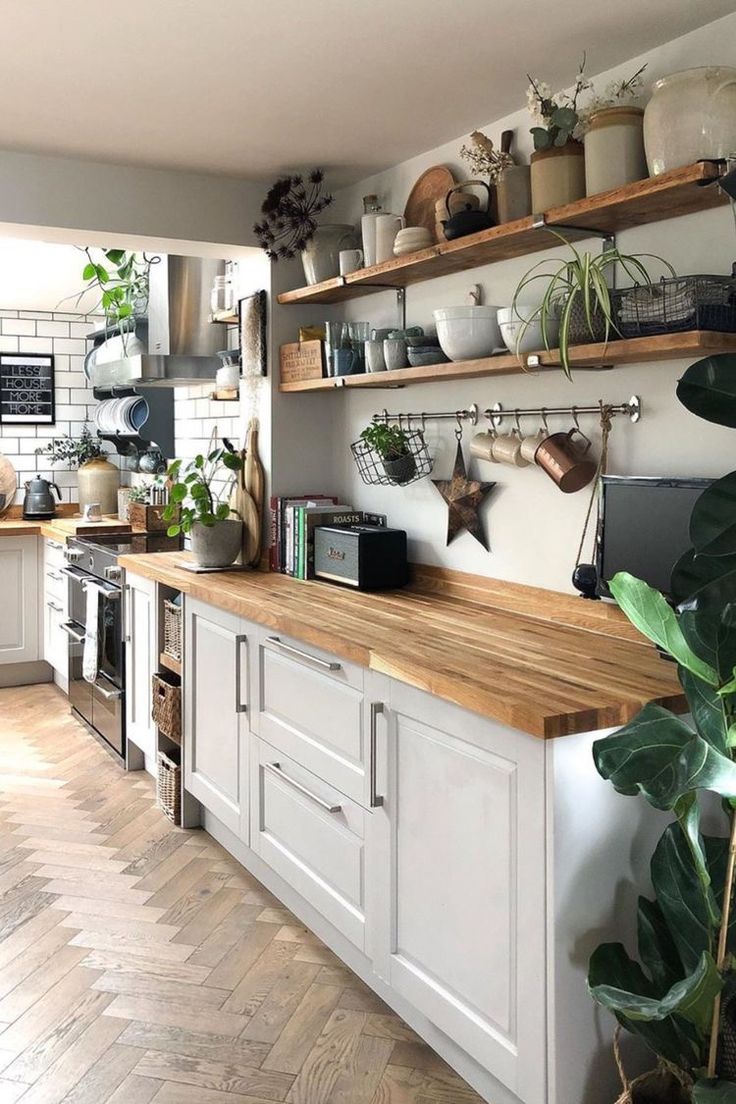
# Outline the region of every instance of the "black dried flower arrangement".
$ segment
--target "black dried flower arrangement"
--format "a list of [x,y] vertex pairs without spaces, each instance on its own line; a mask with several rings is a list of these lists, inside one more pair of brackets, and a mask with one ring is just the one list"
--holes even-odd
[[271,260],[291,258],[303,251],[317,228],[316,216],[333,202],[333,196],[322,191],[324,172],[315,168],[308,176],[306,182],[302,175],[287,176],[279,179],[271,186],[261,207],[263,220],[254,224],[253,229],[260,246]]

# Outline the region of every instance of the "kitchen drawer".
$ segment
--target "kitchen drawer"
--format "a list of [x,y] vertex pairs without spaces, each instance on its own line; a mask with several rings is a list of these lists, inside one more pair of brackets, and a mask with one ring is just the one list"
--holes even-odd
[[44,558],[45,570],[50,568],[57,569],[65,565],[64,550],[65,546],[62,542],[47,538],[44,541]]
[[293,640],[264,632],[260,633],[257,661],[257,705],[251,720],[252,729],[279,750],[355,801],[366,804],[366,748],[364,712],[363,669]]
[[251,846],[267,864],[307,900],[361,951],[366,949],[365,893],[366,829],[370,818],[363,808],[255,736],[252,741]]
[[68,638],[62,626],[67,620],[66,605],[47,593],[44,600],[44,659],[61,675],[66,679],[68,672]]
[[44,571],[43,575],[45,596],[47,600],[50,598],[63,605],[65,613],[68,606],[68,579],[66,575],[62,574],[60,568],[54,565],[50,565],[47,561],[44,565]]

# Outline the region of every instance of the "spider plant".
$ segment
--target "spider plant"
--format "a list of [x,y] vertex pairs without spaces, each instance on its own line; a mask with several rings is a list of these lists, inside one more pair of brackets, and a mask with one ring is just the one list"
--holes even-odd
[[[572,256],[551,269],[549,260],[541,261],[526,273],[517,287],[512,304],[514,311],[523,321],[517,336],[517,351],[528,326],[534,321],[539,321],[546,350],[550,350],[551,323],[559,321],[559,349],[561,366],[568,379],[572,378],[570,363],[571,327],[575,319],[574,311],[582,309],[584,323],[592,341],[600,341],[602,330],[604,343],[608,342],[612,330],[618,332],[612,304],[611,289],[608,282],[618,264],[636,287],[653,282],[643,261],[652,260],[661,263],[673,277],[676,273],[672,266],[662,258],[653,254],[627,254],[614,247],[597,254],[579,251],[558,232],[550,231],[571,250]],[[540,304],[530,315],[525,307],[523,317],[517,307],[525,292],[538,280],[546,280],[547,284]]]

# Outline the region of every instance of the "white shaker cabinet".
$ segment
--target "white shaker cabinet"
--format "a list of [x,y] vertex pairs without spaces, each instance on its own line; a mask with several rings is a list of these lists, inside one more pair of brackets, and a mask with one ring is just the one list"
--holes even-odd
[[125,705],[127,737],[141,750],[149,761],[149,769],[155,769],[156,743],[156,729],[152,719],[151,698],[152,676],[158,665],[158,636],[156,618],[156,583],[143,577],[127,574],[124,596],[125,671],[126,689]]
[[2,583],[2,607],[0,611],[0,664],[28,663],[39,660],[42,654],[42,637],[43,621],[40,616],[39,595],[44,590],[39,586],[40,578],[39,542],[35,535],[23,536],[4,536],[0,542],[0,579]]
[[386,697],[373,710],[378,757],[377,778],[380,806],[372,811],[378,840],[372,868],[382,880],[381,932],[377,939],[375,970],[386,982],[524,1101],[545,1101],[545,802],[544,744],[393,680],[375,680],[370,688]]
[[184,788],[228,829],[247,843],[248,837],[248,651],[250,644],[247,623],[235,615],[187,597],[185,603],[184,730]]

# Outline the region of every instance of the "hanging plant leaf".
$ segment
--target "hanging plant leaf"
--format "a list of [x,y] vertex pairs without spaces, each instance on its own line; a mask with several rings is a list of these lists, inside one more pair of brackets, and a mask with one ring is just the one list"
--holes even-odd
[[676,393],[679,400],[691,413],[713,423],[736,428],[736,356],[729,354],[719,354],[697,361],[687,369],[678,384]]
[[727,729],[723,711],[723,703],[716,690],[690,673],[680,669],[680,680],[687,696],[689,707],[699,735],[712,747],[722,754],[728,756]]
[[690,520],[690,538],[696,552],[718,557],[736,554],[736,472],[732,472],[712,483],[700,496],[695,503]]
[[[705,852],[716,904],[719,911],[722,909],[729,847],[729,841],[728,837],[712,836],[703,836],[702,841]],[[736,910],[732,909],[730,914],[728,938],[728,948],[731,953],[736,953]]]
[[689,973],[696,969],[702,955],[713,951],[714,928],[708,917],[717,910],[714,894],[710,904],[693,863],[691,850],[686,837],[678,823],[673,823],[666,828],[658,844],[651,861],[651,877],[657,900],[677,948],[685,970]]
[[646,636],[674,657],[679,664],[714,686],[718,685],[718,676],[712,667],[697,656],[686,642],[674,611],[660,592],[626,572],[618,572],[609,583],[609,589],[629,620]]
[[[694,549],[689,549],[674,565],[670,582],[670,594],[674,602],[679,605],[697,596],[705,587],[709,587],[708,595],[721,604],[725,601],[736,600],[736,555],[726,556],[712,556],[696,553]],[[720,583],[711,588],[710,584]],[[727,597],[731,593],[733,598]]]
[[[724,985],[711,955],[704,952],[693,972],[684,979],[677,982],[660,998],[644,993],[626,991],[612,985],[599,985],[590,989],[591,996],[601,1005],[621,1014],[631,1021],[660,1021],[674,1014],[678,1014],[691,1023],[704,1035],[710,1025],[713,1001]],[[619,955],[626,952],[620,943],[599,947],[594,956],[601,952],[612,954],[612,949],[618,949]]]
[[682,977],[682,967],[678,952],[660,907],[656,901],[652,901],[642,896],[638,901],[637,930],[639,955],[643,965],[650,975],[655,990],[660,993],[665,992]]
[[661,706],[650,703],[629,723],[611,735],[595,742],[593,746],[594,761],[599,774],[612,783],[618,792],[629,796],[641,792],[656,809],[671,810],[681,798],[698,789],[710,789],[725,797],[736,797],[736,763],[712,746],[680,718]]

